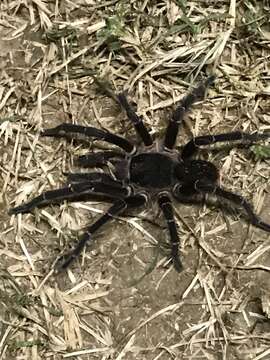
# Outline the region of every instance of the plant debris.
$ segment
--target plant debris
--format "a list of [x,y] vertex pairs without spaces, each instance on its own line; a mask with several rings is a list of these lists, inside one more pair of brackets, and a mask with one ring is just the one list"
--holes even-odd
[[[166,230],[151,224],[164,225],[157,208],[154,218],[147,211],[136,217],[119,217],[109,232],[99,233],[96,246],[86,248],[83,257],[67,272],[56,277],[52,275],[53,259],[72,246],[72,235],[106,211],[107,206],[96,202],[55,205],[32,214],[8,217],[8,207],[13,207],[47,190],[60,186],[65,180],[63,173],[75,168],[74,158],[107,146],[102,143],[92,142],[81,145],[39,138],[40,131],[67,122],[99,127],[134,139],[136,134],[109,94],[122,91],[129,92],[153,137],[163,132],[175,105],[191,86],[213,72],[218,79],[204,103],[198,103],[187,117],[181,134],[183,140],[191,136],[240,130],[247,132],[270,131],[269,89],[270,67],[269,1],[136,0],[128,2],[116,0],[84,0],[70,1],[26,0],[22,1],[4,0],[0,3],[1,76],[0,81],[0,189],[0,248],[1,256],[0,303],[0,359],[116,359],[143,360],[158,359],[257,360],[268,359],[270,332],[267,296],[270,292],[269,234],[248,225],[244,217],[232,208],[216,211],[218,205],[197,207],[181,204],[176,208],[185,271],[179,274],[166,265],[166,255],[160,252],[154,272],[151,265],[160,243],[166,240]],[[221,185],[233,191],[237,189],[253,204],[257,213],[269,223],[269,144],[265,143],[246,149],[225,148],[217,152],[213,149],[204,155],[221,169]]]

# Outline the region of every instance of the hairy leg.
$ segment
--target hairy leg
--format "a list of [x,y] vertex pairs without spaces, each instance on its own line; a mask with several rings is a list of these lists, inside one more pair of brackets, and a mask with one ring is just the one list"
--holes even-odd
[[107,185],[112,184],[110,185],[118,186],[122,187],[122,183],[118,181],[113,179],[109,174],[104,173],[92,172],[94,173],[88,172],[82,172],[80,173],[64,173],[64,174],[67,178],[67,182],[70,184],[77,183],[94,182],[98,182],[103,183]]
[[201,83],[182,99],[177,107],[173,113],[167,128],[165,136],[164,145],[165,149],[171,149],[174,147],[178,133],[179,128],[187,111],[189,111],[191,107],[196,101],[200,100],[204,97],[206,89],[214,82],[215,78],[214,76],[209,76],[205,81]]
[[69,252],[59,259],[55,267],[56,271],[60,271],[64,270],[79,256],[83,249],[87,242],[88,244],[92,239],[92,237],[97,230],[104,225],[115,216],[120,214],[127,208],[137,207],[143,205],[146,200],[145,196],[141,195],[135,195],[126,198],[117,200],[109,209],[105,214],[101,216],[98,220],[91,225],[86,228],[86,232],[80,237],[77,246]]
[[214,184],[210,184],[198,181],[196,184],[196,190],[203,193],[216,195],[218,197],[226,199],[236,205],[240,206],[245,210],[251,224],[265,231],[270,232],[270,224],[263,222],[254,212],[251,205],[241,196],[221,188],[218,186]]
[[124,93],[120,93],[117,97],[120,104],[125,111],[129,119],[132,123],[137,133],[140,137],[145,145],[149,146],[153,144],[153,142],[152,138],[144,124],[142,120],[142,117],[139,117],[128,102],[126,95]]
[[58,189],[45,192],[26,203],[16,207],[9,210],[9,214],[13,214],[26,213],[31,212],[34,208],[60,202],[66,200],[73,201],[77,201],[78,197],[94,195],[99,194],[102,196],[109,196],[112,198],[117,198],[127,196],[130,194],[130,189],[122,187],[117,183],[108,185],[100,182],[82,182],[80,183],[73,183],[66,187]]
[[129,153],[135,152],[137,148],[127,140],[119,136],[103,130],[92,127],[87,127],[68,123],[64,123],[54,128],[44,130],[41,134],[41,136],[58,137],[67,137],[70,135],[72,138],[72,134],[81,134],[87,137],[90,137],[105,141],[115,145],[121,148],[125,151]]
[[257,133],[250,134],[238,131],[233,132],[214,135],[208,135],[196,137],[189,141],[184,147],[182,151],[181,158],[185,159],[189,158],[196,154],[196,153],[201,146],[209,145],[221,142],[228,142],[240,140],[241,141],[252,144],[256,142],[270,138],[270,133]]
[[86,167],[101,167],[107,164],[110,160],[119,158],[123,158],[125,155],[121,153],[114,151],[100,151],[102,152],[91,153],[84,155],[78,157],[75,161],[79,166]]
[[179,246],[179,240],[176,223],[174,219],[173,209],[172,204],[170,198],[166,195],[164,194],[159,196],[158,202],[161,209],[167,222],[168,229],[169,229],[171,245],[171,254],[174,267],[176,271],[180,272],[183,268],[180,260],[178,248]]

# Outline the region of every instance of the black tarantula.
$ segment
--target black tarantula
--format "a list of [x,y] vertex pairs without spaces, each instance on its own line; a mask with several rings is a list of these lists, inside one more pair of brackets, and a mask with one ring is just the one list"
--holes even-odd
[[203,98],[206,90],[214,81],[214,76],[210,76],[196,87],[182,99],[174,111],[167,127],[164,140],[153,141],[152,137],[143,123],[142,118],[137,115],[129,103],[124,93],[120,93],[116,97],[118,102],[125,111],[143,144],[138,148],[125,138],[97,128],[64,123],[54,128],[48,129],[41,133],[42,136],[74,138],[79,134],[113,144],[120,148],[122,152],[114,150],[91,153],[78,157],[78,165],[85,167],[102,167],[110,163],[114,165],[111,174],[98,172],[84,173],[67,173],[68,186],[55,190],[45,192],[23,205],[10,209],[9,214],[27,213],[35,208],[64,200],[80,201],[98,198],[113,203],[108,211],[95,222],[87,228],[75,247],[57,262],[56,270],[65,270],[82,251],[86,243],[90,241],[97,230],[115,216],[121,214],[124,210],[145,205],[150,199],[157,199],[158,204],[166,220],[171,242],[171,255],[174,266],[178,272],[183,268],[179,256],[179,239],[173,212],[172,199],[183,202],[199,194],[213,194],[243,208],[251,224],[270,233],[270,224],[265,223],[253,212],[252,207],[243,197],[221,188],[218,184],[219,173],[217,168],[208,161],[192,159],[200,147],[222,142],[240,141],[250,144],[270,137],[270,133],[261,134],[257,133],[250,134],[238,131],[213,135],[198,136],[189,141],[183,148],[180,153],[174,149],[179,128],[186,112],[190,109],[194,102]]

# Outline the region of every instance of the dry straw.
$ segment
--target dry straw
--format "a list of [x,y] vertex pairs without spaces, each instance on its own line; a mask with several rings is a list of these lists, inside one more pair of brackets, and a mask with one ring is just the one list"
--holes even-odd
[[[164,234],[160,218],[151,219],[148,212],[118,219],[96,237],[98,244],[88,250],[68,272],[55,277],[52,271],[54,258],[75,241],[77,231],[107,209],[106,205],[95,203],[65,204],[40,209],[31,214],[9,218],[7,208],[19,204],[47,189],[55,188],[64,182],[63,172],[74,168],[73,157],[106,145],[94,142],[82,145],[39,138],[39,131],[65,121],[100,127],[130,137],[135,135],[118,108],[106,95],[126,88],[137,105],[138,113],[143,116],[153,135],[162,134],[174,105],[192,85],[205,75],[214,72],[218,80],[209,93],[209,99],[200,104],[186,120],[181,134],[184,141],[188,136],[239,129],[250,132],[256,130],[265,131],[270,129],[269,101],[270,58],[269,1],[188,1],[184,0],[104,1],[87,0],[69,1],[26,0],[22,1],[2,0],[0,4],[0,63],[1,67],[0,90],[0,189],[0,252],[1,256],[0,309],[0,359],[80,359],[148,360],[153,359],[261,360],[269,358],[270,335],[268,305],[269,293],[269,235],[247,225],[244,218],[230,209],[226,213],[209,207],[177,206],[182,255],[185,271],[179,275],[170,268],[164,268],[167,258],[162,250]],[[211,150],[209,158],[220,166],[222,184],[233,191],[239,191],[253,203],[256,211],[269,222],[269,160],[267,156],[254,158],[250,150],[223,149],[219,154]],[[159,257],[154,261],[156,248]]]

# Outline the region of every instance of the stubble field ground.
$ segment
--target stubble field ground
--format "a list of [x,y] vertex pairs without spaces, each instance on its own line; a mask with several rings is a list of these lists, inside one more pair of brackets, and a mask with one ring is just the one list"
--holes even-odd
[[[192,86],[214,72],[217,78],[205,100],[198,103],[186,117],[177,142],[178,149],[192,136],[238,130],[249,132],[270,130],[270,54],[270,1],[153,1],[79,1],[3,0],[0,5],[0,190],[0,303],[0,359],[90,359],[165,360],[169,359],[224,360],[270,360],[270,285],[269,234],[250,225],[242,211],[216,201],[198,206],[175,203],[184,271],[179,274],[168,263],[164,242],[169,240],[165,223],[156,205],[126,214],[107,225],[96,235],[94,244],[67,271],[57,275],[52,271],[55,260],[76,242],[80,230],[107,210],[108,204],[95,202],[79,203],[64,203],[38,209],[27,215],[9,216],[7,210],[45,191],[62,186],[65,182],[64,172],[76,169],[75,157],[93,150],[112,148],[106,144],[95,141],[81,143],[40,137],[40,130],[66,122],[100,127],[138,142],[131,125],[114,101],[105,94],[108,89],[118,92],[126,89],[154,138],[161,137],[175,105]],[[255,210],[266,222],[270,222],[269,156],[254,155],[261,148],[239,148],[228,145],[201,150],[201,156],[219,166],[221,186],[241,194],[253,204]]]

